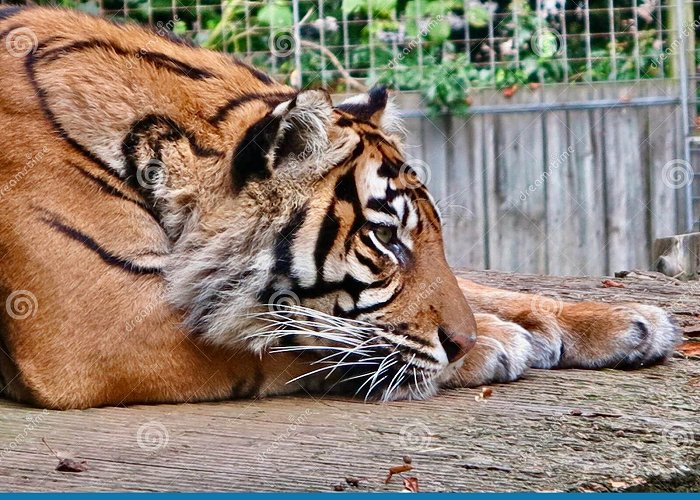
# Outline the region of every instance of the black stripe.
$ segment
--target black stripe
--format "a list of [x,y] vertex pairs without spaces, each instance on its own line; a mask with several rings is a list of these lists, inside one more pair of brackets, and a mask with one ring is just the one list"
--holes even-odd
[[[351,319],[357,317],[362,314],[365,314],[375,312],[391,304],[401,292],[403,288],[403,284],[400,284],[392,293],[392,294],[386,301],[377,303],[363,308],[355,308],[350,312],[345,315]],[[367,288],[373,288],[372,286]]]
[[327,210],[318,233],[316,245],[314,252],[314,257],[317,274],[316,283],[323,283],[323,273],[325,262],[334,245],[340,229],[340,225],[335,216],[335,201],[333,201]]
[[[160,222],[158,216],[152,206],[150,206],[141,200],[134,199],[102,179],[89,172],[81,166],[68,160],[67,163],[78,170],[83,176],[98,186],[101,190],[107,194],[130,202],[136,205],[147,213],[156,223],[160,225]],[[121,182],[124,182],[120,179]]]
[[3,6],[0,10],[0,21],[8,19],[13,16],[24,10],[24,6],[11,6],[5,7]]
[[[25,59],[25,70],[38,99],[40,107],[48,120],[58,135],[83,156],[94,163],[107,172],[112,172],[112,169],[100,158],[70,136],[61,126],[53,113],[47,103],[47,96],[45,90],[39,86],[36,77],[34,66],[36,60],[35,53],[30,52]],[[36,53],[40,52],[52,39],[50,39],[39,44],[37,48]]]
[[[402,353],[408,357],[414,354],[416,358],[439,365],[441,363],[430,354],[407,346],[395,344],[397,349]],[[429,347],[434,348],[432,345]]]
[[388,94],[385,87],[373,87],[368,93],[368,97],[367,102],[361,103],[340,104],[337,108],[348,113],[360,120],[368,121],[377,112],[383,110],[386,106],[388,98]]
[[[220,157],[224,154],[211,148],[200,145],[192,132],[186,130],[171,118],[162,115],[150,114],[135,121],[131,126],[129,131],[122,140],[121,151],[124,158],[125,172],[125,181],[132,187],[140,192],[148,202],[150,206],[154,206],[153,190],[146,188],[138,183],[138,150],[144,140],[150,140],[149,145],[159,157],[162,141],[175,141],[181,138],[186,138],[193,152],[197,155],[203,157]],[[155,141],[147,135],[159,126],[163,128]]]
[[306,204],[302,209],[295,213],[286,225],[280,232],[275,245],[275,264],[273,268],[273,273],[293,279],[291,269],[293,261],[292,245],[296,237],[297,233],[303,224],[305,220],[308,210]]
[[130,57],[150,63],[158,69],[169,71],[194,80],[199,80],[216,77],[215,75],[206,69],[197,68],[162,53],[143,50],[131,51],[107,41],[98,39],[91,39],[74,42],[61,47],[57,47],[43,52],[39,61],[49,63],[69,54],[86,50],[97,49],[107,50],[123,57]]
[[398,218],[398,215],[394,207],[390,205],[383,200],[375,198],[370,198],[367,202],[366,208],[382,213],[395,216]]
[[240,96],[231,99],[221,107],[217,111],[212,117],[208,118],[208,122],[214,126],[225,119],[230,111],[249,102],[260,100],[270,107],[277,105],[296,96],[296,92],[290,91],[283,92],[261,93],[253,93]]
[[266,179],[272,175],[268,165],[268,154],[273,146],[273,142],[279,128],[281,117],[269,113],[248,128],[232,159],[231,166],[232,191],[236,194],[240,192],[249,181]]
[[93,174],[81,166],[67,159],[67,164],[76,169],[87,179],[98,186],[103,191],[108,195],[128,201],[137,205],[144,210],[149,210],[148,206],[140,200],[134,199],[99,177]]
[[[382,163],[381,167],[377,170],[377,174],[381,177],[389,178],[394,179],[398,177],[402,167],[398,167],[390,162],[385,158]],[[404,167],[404,174],[408,174],[412,171],[409,166]]]
[[405,197],[404,199],[403,208],[403,214],[401,223],[404,228],[407,224],[409,216],[409,211],[410,213],[408,201]]
[[128,272],[138,274],[155,274],[160,273],[161,269],[154,267],[147,267],[138,265],[111,253],[99,245],[94,239],[83,233],[62,223],[55,218],[51,217],[41,217],[43,221],[53,228],[73,239],[94,252],[107,264],[112,266],[119,267]]
[[153,114],[149,114],[134,121],[124,139],[122,145],[122,152],[126,159],[127,153],[132,156],[136,147],[145,134],[155,127],[162,127],[166,130],[160,135],[159,140],[176,140],[180,138],[186,138],[192,150],[196,155],[204,157],[221,157],[225,154],[213,148],[210,148],[199,144],[194,133],[185,129],[171,118],[163,115]]
[[[365,225],[365,221],[355,180],[355,167],[353,167],[337,180],[334,192],[337,199],[348,202],[352,205],[354,218],[345,240],[345,251],[349,252],[352,240],[356,233]],[[361,142],[357,145],[361,145]]]
[[276,83],[270,76],[252,66],[247,64],[238,58],[234,55],[230,55],[229,58],[232,63],[249,71],[253,77],[263,83],[270,84]]
[[382,270],[377,264],[368,257],[362,254],[355,248],[355,253],[356,257],[360,263],[369,269],[373,274],[377,275],[381,275]]
[[428,340],[417,336],[412,334],[409,329],[409,325],[406,323],[399,323],[396,327],[393,333],[404,337],[422,346],[430,348],[434,348],[434,345]]

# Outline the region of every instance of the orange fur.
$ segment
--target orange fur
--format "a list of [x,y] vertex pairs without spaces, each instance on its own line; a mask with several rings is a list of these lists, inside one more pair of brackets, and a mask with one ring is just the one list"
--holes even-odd
[[[0,50],[0,129],[0,204],[0,298],[9,300],[14,292],[29,292],[31,309],[26,317],[0,307],[0,381],[11,398],[50,408],[75,408],[143,402],[180,402],[270,395],[326,387],[286,382],[309,371],[313,358],[292,352],[273,354],[266,347],[250,348],[243,343],[193,335],[188,299],[171,299],[181,288],[170,277],[206,258],[186,253],[192,248],[204,247],[228,231],[237,231],[261,245],[245,250],[251,260],[291,214],[303,206],[309,211],[296,246],[315,240],[333,202],[332,216],[342,223],[328,254],[338,268],[345,258],[340,240],[350,240],[359,253],[368,251],[359,239],[374,237],[367,226],[351,232],[354,204],[336,199],[337,183],[351,171],[360,187],[382,161],[402,164],[400,146],[391,133],[381,130],[383,106],[365,118],[331,107],[322,91],[298,93],[223,55],[174,43],[163,35],[134,26],[122,26],[64,10],[33,8],[0,12],[0,42],[27,29],[38,43],[24,55]],[[395,300],[371,317],[398,327],[385,335],[400,339],[410,331],[434,353],[454,340],[465,353],[477,327],[482,340],[463,360],[451,361],[440,378],[441,385],[470,385],[517,378],[527,366],[542,364],[541,353],[553,356],[551,366],[608,367],[623,362],[640,323],[664,336],[659,352],[640,354],[639,365],[664,359],[678,334],[664,313],[651,307],[592,304],[533,304],[533,297],[489,288],[456,279],[445,262],[438,217],[430,200],[413,196],[423,227],[412,231],[414,259],[401,271],[386,269],[379,278],[402,284]],[[290,128],[324,127],[322,139],[305,132],[309,150],[285,139],[283,130],[270,140],[280,146],[264,158],[272,163],[290,151],[268,181],[255,178],[269,173],[256,171],[244,182],[235,180],[236,152],[253,125],[268,117],[286,120]],[[157,156],[167,169],[152,191],[142,189],[132,177]],[[343,291],[308,300],[309,307],[330,313],[343,297]],[[350,163],[339,162],[361,143],[366,145],[361,157]],[[275,229],[258,231],[256,223],[264,217]],[[411,190],[401,175],[395,180],[397,190]],[[314,161],[320,155],[339,163]],[[385,266],[387,257],[370,257]],[[437,325],[449,339],[438,338]],[[134,125],[151,116],[142,129]],[[130,172],[125,157],[137,165]]]

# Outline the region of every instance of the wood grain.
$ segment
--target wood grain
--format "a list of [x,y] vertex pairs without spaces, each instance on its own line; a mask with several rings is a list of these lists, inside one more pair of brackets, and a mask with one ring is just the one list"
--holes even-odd
[[[428,401],[369,404],[315,395],[206,404],[144,406],[59,412],[28,408],[8,402],[0,402],[0,489],[27,491],[51,490],[70,491],[117,490],[146,491],[281,491],[304,490],[331,491],[348,477],[360,478],[360,490],[401,491],[401,477],[384,484],[389,467],[401,464],[403,455],[411,455],[415,469],[406,476],[417,476],[422,491],[599,490],[696,490],[700,485],[700,431],[697,426],[700,403],[700,361],[676,358],[666,365],[639,371],[531,371],[517,383],[493,386],[493,396],[477,401],[480,389],[449,390]],[[603,288],[598,278],[561,278],[486,272],[461,272],[464,277],[513,289],[557,295],[564,299],[634,300],[668,307],[683,325],[697,325],[700,312],[700,287],[655,275],[645,275],[617,278],[626,288]],[[57,451],[88,462],[86,473],[55,472],[57,462],[41,441],[43,437]]]

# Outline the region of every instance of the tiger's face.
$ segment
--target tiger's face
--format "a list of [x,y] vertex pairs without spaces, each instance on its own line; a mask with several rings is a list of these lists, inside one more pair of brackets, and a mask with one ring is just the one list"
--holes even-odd
[[[309,370],[297,381],[309,390],[337,392],[369,398],[426,398],[436,391],[439,381],[456,370],[475,341],[476,326],[472,313],[445,259],[439,213],[427,189],[404,158],[385,89],[377,89],[334,107],[324,91],[303,91],[276,106],[246,130],[242,140],[237,139],[232,155],[221,161],[213,158],[210,172],[231,171],[230,190],[204,191],[199,209],[169,210],[170,214],[187,216],[172,232],[179,235],[166,271],[170,303],[186,311],[185,326],[204,341],[261,355],[294,352]],[[179,190],[165,200],[168,204],[181,198]],[[182,160],[185,173],[202,165],[189,166]]]
[[[327,150],[335,155],[334,165],[314,184],[310,195],[280,231],[274,245],[274,266],[267,286],[259,298],[264,307],[250,341],[264,341],[266,349],[276,352],[298,352],[309,364],[309,372],[298,380],[313,390],[331,391],[374,399],[423,398],[435,393],[437,381],[458,368],[475,341],[476,328],[473,316],[444,257],[440,216],[430,194],[406,160],[395,137],[383,129],[379,117],[386,109],[386,92],[380,90],[335,108],[329,117]],[[300,154],[292,155],[278,156],[277,169],[300,169]]]

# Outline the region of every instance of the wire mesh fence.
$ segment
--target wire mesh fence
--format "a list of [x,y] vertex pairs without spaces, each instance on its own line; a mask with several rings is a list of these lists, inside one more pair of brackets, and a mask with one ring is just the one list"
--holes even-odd
[[[129,20],[152,25],[189,39],[200,46],[235,54],[277,78],[296,87],[323,86],[337,92],[360,90],[379,82],[399,90],[416,90],[422,94],[421,105],[435,112],[463,113],[470,111],[470,91],[477,89],[501,89],[506,96],[524,86],[591,84],[618,81],[633,83],[673,79],[678,82],[673,97],[660,92],[661,97],[677,99],[680,109],[690,112],[684,119],[685,160],[692,184],[686,205],[695,207],[687,217],[700,230],[700,161],[691,134],[698,105],[697,69],[700,64],[700,0],[335,0],[38,0],[42,3],[75,8],[118,21]],[[3,4],[19,2],[12,0],[0,0]]]
[[[163,26],[206,47],[236,53],[285,82],[298,86],[317,84],[339,90],[380,82],[404,90],[425,90],[436,102],[452,106],[455,96],[473,88],[506,88],[514,85],[651,79],[677,76],[676,57],[680,38],[687,39],[691,48],[699,26],[700,0],[582,0],[574,1],[540,0],[529,1],[433,0],[314,0],[60,0],[40,3],[56,3],[118,19],[128,19]],[[684,11],[680,18],[674,2],[685,1]]]

